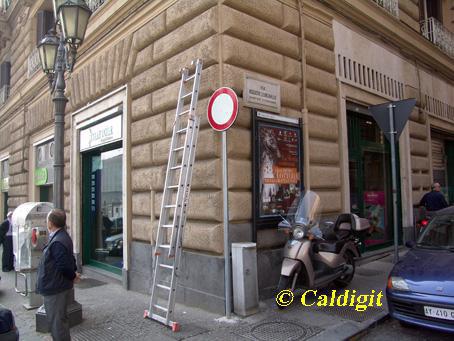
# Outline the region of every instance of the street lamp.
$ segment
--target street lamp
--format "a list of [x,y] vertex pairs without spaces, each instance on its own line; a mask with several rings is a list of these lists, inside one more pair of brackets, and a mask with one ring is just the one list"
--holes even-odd
[[68,100],[64,94],[66,86],[65,81],[65,71],[72,72],[74,65],[76,61],[77,49],[83,42],[89,18],[92,12],[83,0],[53,0],[56,28],[60,28],[60,37],[57,36],[56,30],[50,30],[38,44],[39,55],[43,72],[47,75],[49,82],[50,89],[53,94],[53,100],[55,108],[55,131],[54,184],[53,189],[54,207],[64,209],[64,199],[63,178],[64,160],[63,156],[64,148],[64,115],[66,104]]
[[[65,80],[65,71],[72,72],[76,61],[77,50],[83,42],[89,18],[92,12],[83,0],[53,0],[55,28],[49,31],[38,44],[39,55],[43,72],[47,75],[53,99],[55,115],[54,142],[55,149],[54,158],[54,175],[53,198],[55,208],[64,209],[64,116],[66,104],[68,100],[65,94],[66,85]],[[74,290],[72,290],[72,299],[68,305],[68,314],[70,325],[75,325],[82,321],[82,306],[74,300]],[[48,328],[45,309],[42,305],[36,313],[36,331],[46,332]],[[58,28],[60,32],[59,37],[57,33]]]

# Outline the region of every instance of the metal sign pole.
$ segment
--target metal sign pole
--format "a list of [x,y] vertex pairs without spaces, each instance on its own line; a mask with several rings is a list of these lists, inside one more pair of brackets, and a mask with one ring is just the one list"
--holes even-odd
[[222,151],[223,193],[223,214],[224,236],[224,247],[225,269],[225,277],[224,275],[225,283],[225,305],[226,317],[230,319],[231,313],[231,269],[230,254],[229,231],[229,222],[228,199],[228,185],[227,166],[228,168],[227,159],[227,135],[225,129],[222,133]]
[[391,103],[388,107],[389,114],[390,130],[391,159],[392,181],[393,210],[394,244],[394,263],[397,263],[399,259],[398,248],[398,230],[397,207],[397,178],[396,162],[395,139],[396,133],[394,125],[394,111],[395,105]]

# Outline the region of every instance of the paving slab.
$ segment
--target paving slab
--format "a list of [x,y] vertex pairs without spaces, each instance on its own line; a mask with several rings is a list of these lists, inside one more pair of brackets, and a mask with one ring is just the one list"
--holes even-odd
[[[358,312],[352,307],[339,308],[335,307],[306,307],[301,304],[301,291],[297,292],[291,306],[283,310],[277,309],[274,297],[260,302],[258,314],[243,318],[235,316],[229,320],[224,317],[195,308],[177,304],[175,310],[175,320],[181,324],[181,332],[174,333],[168,328],[154,321],[143,318],[143,311],[148,308],[149,296],[123,289],[119,283],[99,274],[89,271],[90,276],[85,278],[75,289],[76,300],[83,306],[83,323],[70,329],[74,341],[102,340],[228,340],[277,340],[339,340],[346,339],[368,328],[387,316],[386,301],[383,297],[383,306],[370,308],[363,312]],[[14,272],[1,273],[0,288],[0,303],[13,311],[21,336],[21,340],[28,341],[42,340],[47,334],[35,332],[35,310],[27,311],[21,306],[27,300],[14,291]],[[354,279],[347,290],[357,290],[358,294],[370,294],[371,290],[384,291],[388,274],[392,267],[392,256],[387,256],[358,266]],[[319,291],[327,295],[334,289],[340,294],[345,291],[331,287]],[[308,302],[316,303],[316,299]]]

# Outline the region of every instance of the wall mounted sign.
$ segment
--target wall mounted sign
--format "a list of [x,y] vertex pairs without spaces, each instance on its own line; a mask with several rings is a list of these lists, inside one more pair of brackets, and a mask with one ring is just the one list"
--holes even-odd
[[281,107],[280,84],[257,76],[245,75],[245,80],[243,96],[246,106],[257,108],[261,108],[266,110],[270,110],[276,112],[280,112]]
[[107,144],[113,142],[117,141],[122,139],[122,117],[123,116],[119,115],[112,118],[90,127],[80,131],[80,151],[84,151]]
[[47,183],[48,179],[48,172],[47,168],[36,168],[34,173],[35,177],[35,185],[38,186],[44,185]]

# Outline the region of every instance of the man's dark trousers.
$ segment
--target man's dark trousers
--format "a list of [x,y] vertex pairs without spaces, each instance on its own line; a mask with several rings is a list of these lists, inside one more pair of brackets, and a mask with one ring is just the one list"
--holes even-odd
[[10,271],[14,269],[14,263],[13,244],[13,240],[12,236],[5,236],[3,243],[2,267],[2,271]]
[[54,341],[71,341],[70,335],[69,320],[67,314],[67,306],[70,300],[71,296],[71,289],[69,289],[54,295],[44,295],[44,305],[46,313],[50,331]]

